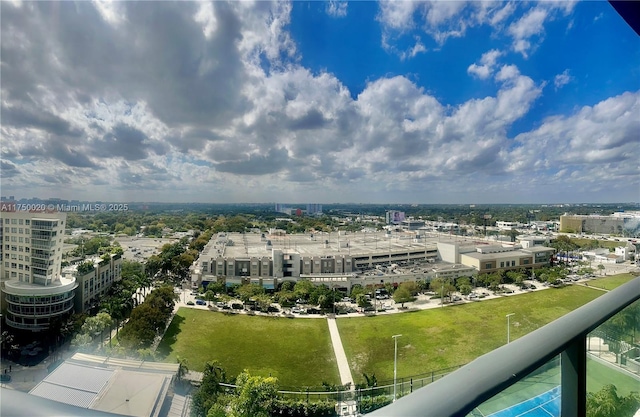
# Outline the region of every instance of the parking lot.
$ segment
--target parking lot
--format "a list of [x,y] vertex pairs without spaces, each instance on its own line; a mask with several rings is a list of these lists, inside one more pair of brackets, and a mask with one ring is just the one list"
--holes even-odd
[[140,262],[144,261],[152,255],[160,253],[162,247],[166,244],[172,244],[178,241],[178,239],[172,238],[153,238],[131,237],[128,236],[124,237],[116,237],[115,240],[120,244],[124,251],[123,256],[124,259],[140,261]]

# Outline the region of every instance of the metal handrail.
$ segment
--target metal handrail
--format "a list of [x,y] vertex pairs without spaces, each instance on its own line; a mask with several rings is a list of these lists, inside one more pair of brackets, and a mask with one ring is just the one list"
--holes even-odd
[[480,357],[456,371],[406,396],[387,406],[368,414],[373,417],[388,416],[437,416],[464,416],[490,398],[522,379],[557,355],[565,351],[597,327],[635,301],[640,300],[640,276],[631,281],[603,295],[591,302],[540,328],[514,341]]

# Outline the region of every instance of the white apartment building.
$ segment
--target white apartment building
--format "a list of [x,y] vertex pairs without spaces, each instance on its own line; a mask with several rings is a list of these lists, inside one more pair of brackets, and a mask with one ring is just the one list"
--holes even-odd
[[[78,285],[75,291],[75,311],[78,313],[87,313],[99,306],[100,299],[105,295],[113,283],[121,280],[122,259],[121,255],[113,254],[107,259],[96,257],[88,260],[79,265],[72,265],[63,269],[63,276],[75,276]],[[81,271],[78,270],[80,266]]]
[[12,327],[35,331],[46,330],[54,319],[72,311],[74,307],[74,291],[78,285],[74,277],[63,278],[60,273],[66,217],[65,213],[32,212],[20,211],[8,212],[0,212],[2,249],[0,255],[2,265],[0,269],[0,279],[7,309],[6,324]]

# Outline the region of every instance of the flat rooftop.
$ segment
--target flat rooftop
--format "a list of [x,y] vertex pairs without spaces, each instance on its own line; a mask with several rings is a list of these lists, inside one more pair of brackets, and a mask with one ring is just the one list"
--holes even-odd
[[177,372],[177,364],[164,364],[108,358],[84,354],[76,354],[59,366],[32,390],[31,394],[84,408],[104,411],[134,417],[154,417],[158,415],[172,379]]
[[[207,260],[221,256],[239,259],[254,257],[270,257],[273,249],[296,252],[303,256],[327,256],[346,255],[354,257],[366,255],[384,254],[402,251],[437,250],[437,242],[457,243],[465,245],[473,245],[482,244],[476,239],[467,238],[452,235],[420,232],[421,239],[415,240],[416,232],[394,232],[389,236],[382,232],[337,232],[329,233],[285,234],[281,235],[265,233],[264,239],[260,233],[224,233],[225,237],[214,236],[203,252],[200,259]],[[234,244],[224,246],[223,242],[231,240]],[[271,246],[267,247],[267,241],[271,241]]]

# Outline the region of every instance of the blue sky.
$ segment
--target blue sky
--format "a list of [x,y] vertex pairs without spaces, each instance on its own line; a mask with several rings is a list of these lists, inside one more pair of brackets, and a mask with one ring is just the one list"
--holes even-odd
[[640,200],[640,172],[637,154],[640,137],[640,39],[607,2],[473,2],[453,1],[423,2],[131,2],[6,2],[1,2],[2,194],[109,201],[227,202],[496,203],[619,202]]

